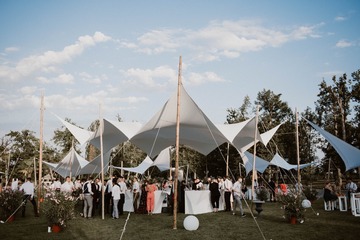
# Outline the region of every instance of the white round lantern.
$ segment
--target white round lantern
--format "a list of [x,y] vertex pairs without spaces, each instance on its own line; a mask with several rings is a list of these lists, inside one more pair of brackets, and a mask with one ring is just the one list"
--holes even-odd
[[305,199],[302,201],[302,206],[305,208],[310,208],[311,206],[311,202],[309,200]]
[[186,230],[191,231],[197,230],[199,226],[199,221],[195,216],[191,215],[190,215],[186,217],[183,222],[183,225]]

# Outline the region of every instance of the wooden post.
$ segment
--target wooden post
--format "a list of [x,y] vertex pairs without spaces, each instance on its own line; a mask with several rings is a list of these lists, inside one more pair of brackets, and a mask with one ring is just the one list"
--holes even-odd
[[104,187],[103,185],[105,184],[104,181],[104,170],[103,145],[103,137],[104,125],[102,117],[102,113],[101,106],[100,104],[100,127],[99,125],[100,131],[100,142],[101,160],[101,178],[102,186],[101,191],[102,201],[101,206],[102,204],[102,218],[104,221],[105,217],[104,217],[105,215],[104,206],[105,202],[104,200],[105,196]]
[[297,109],[295,109],[296,123],[296,144],[297,162],[297,169],[298,185],[297,183],[298,189],[298,194],[300,194],[302,190],[301,189],[301,182],[300,165],[300,161],[299,144],[299,139],[298,124],[299,122]]
[[37,202],[38,207],[37,209],[39,214],[40,212],[41,195],[42,185],[42,164],[43,140],[43,127],[44,109],[44,94],[42,91],[41,98],[40,117],[40,126],[39,153],[39,176],[37,190]]
[[229,151],[230,145],[231,144],[227,143],[227,151],[226,166],[226,176],[229,176]]
[[[255,194],[254,184],[255,178],[257,179],[256,161],[256,148],[257,136],[257,132],[258,118],[259,106],[257,106],[255,122],[254,139],[254,150],[253,161],[252,178],[252,185],[251,189],[252,197],[252,205],[253,203],[253,202]],[[252,208],[251,206],[251,210],[252,212]],[[255,176],[256,174],[256,178]]]
[[181,87],[182,83],[181,82],[181,72],[182,62],[182,58],[180,55],[179,62],[178,80],[177,101],[177,106],[176,127],[176,152],[175,163],[174,184],[174,191],[173,212],[173,217],[174,215],[173,224],[173,229],[177,229],[177,210],[178,206],[177,202],[178,196],[178,180],[179,160],[179,144],[180,124],[180,105]]

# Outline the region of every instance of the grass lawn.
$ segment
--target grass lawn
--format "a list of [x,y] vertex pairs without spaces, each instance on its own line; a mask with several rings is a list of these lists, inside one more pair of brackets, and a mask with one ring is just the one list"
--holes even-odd
[[[131,214],[129,219],[122,239],[126,240],[151,239],[165,239],[163,240],[176,239],[182,240],[213,239],[231,240],[236,239],[263,239],[260,231],[245,204],[243,204],[247,216],[242,218],[238,215],[233,216],[228,212],[222,212],[197,215],[200,223],[199,229],[195,231],[186,231],[183,226],[183,221],[186,216],[185,214],[178,214],[177,225],[177,230],[172,230],[173,222],[173,217],[165,213],[154,215],[147,215]],[[327,212],[323,210],[323,202],[321,198],[313,204],[314,212],[311,208],[306,211],[306,221],[302,224],[291,225],[283,219],[281,207],[278,203],[267,203],[262,206],[264,210],[256,220],[266,239],[290,239],[292,240],[303,239],[309,240],[314,239],[329,239],[333,240],[338,239],[359,239],[360,233],[360,217],[355,217],[351,215],[350,211],[346,212],[335,211]],[[42,217],[36,219],[32,211],[32,204],[27,204],[27,216],[23,219],[20,213],[16,214],[16,220],[10,223],[0,224],[0,239],[87,239],[104,239],[111,240],[120,239],[123,227],[126,221],[127,213],[119,219],[113,220],[107,214],[104,221],[98,215],[91,220],[78,217],[70,221],[68,227],[63,231],[59,233],[48,233],[46,220]],[[315,212],[319,212],[319,216],[316,216]]]

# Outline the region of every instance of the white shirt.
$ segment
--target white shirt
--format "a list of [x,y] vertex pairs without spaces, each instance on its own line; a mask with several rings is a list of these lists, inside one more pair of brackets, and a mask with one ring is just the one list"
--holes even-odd
[[11,188],[14,192],[14,190],[18,190],[18,180],[16,179],[17,180],[13,180],[11,186]]
[[120,187],[120,192],[121,194],[125,194],[125,192],[127,188],[125,182],[119,182],[118,184]]
[[112,183],[112,179],[110,179],[107,181],[106,188],[108,189],[107,192],[108,193],[112,192],[112,186],[113,188]]
[[72,192],[74,188],[74,186],[73,182],[66,182],[68,181],[64,182],[61,186],[60,190],[61,192],[72,193]]
[[21,191],[24,191],[24,194],[27,195],[31,195],[31,198],[33,198],[34,194],[34,184],[32,182],[28,181],[26,181],[20,188]]
[[135,192],[139,192],[139,183],[136,181],[135,181],[132,186],[132,190],[135,194]]
[[112,196],[114,200],[119,200],[120,198],[120,188],[117,184],[113,186],[112,187]]
[[228,179],[226,179],[224,183],[225,189],[226,193],[227,192],[231,191],[233,186],[232,181],[231,181]]
[[53,184],[53,188],[54,190],[62,188],[61,187],[61,182],[59,181],[55,181]]
[[233,188],[232,188],[234,192],[234,196],[242,196],[241,192],[242,188],[242,183],[241,183],[238,181],[236,181],[233,186]]

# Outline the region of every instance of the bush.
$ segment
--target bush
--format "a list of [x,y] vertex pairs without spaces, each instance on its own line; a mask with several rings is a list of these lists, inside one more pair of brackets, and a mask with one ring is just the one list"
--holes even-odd
[[0,194],[0,219],[4,221],[12,214],[13,214],[16,209],[22,204],[24,193],[21,191],[16,190],[14,191],[10,189],[3,189],[3,190]]

